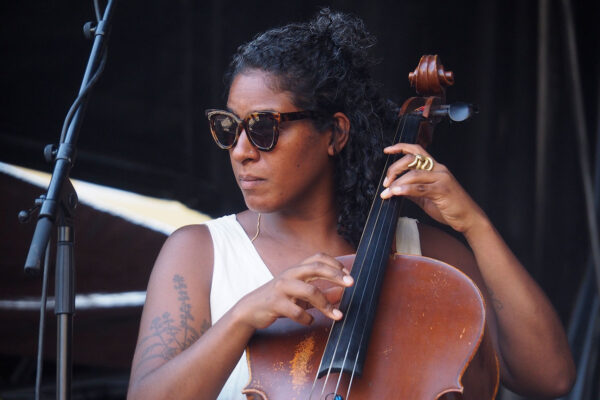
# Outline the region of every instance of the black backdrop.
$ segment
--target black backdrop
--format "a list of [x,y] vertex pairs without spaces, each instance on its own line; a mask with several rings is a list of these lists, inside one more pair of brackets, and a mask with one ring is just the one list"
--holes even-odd
[[[430,151],[450,168],[496,224],[502,235],[550,296],[563,321],[567,323],[589,253],[581,178],[577,162],[574,116],[572,110],[573,94],[567,72],[565,17],[560,1],[544,1],[549,11],[549,57],[545,63],[549,69],[546,158],[546,183],[536,195],[535,163],[539,156],[536,133],[538,50],[542,38],[538,33],[539,2],[511,0],[467,1],[410,0],[334,1],[160,1],[120,0],[116,8],[106,70],[93,93],[81,131],[73,177],[156,196],[174,198],[214,216],[239,210],[244,205],[232,178],[226,153],[215,148],[202,113],[205,108],[224,106],[222,76],[234,48],[266,28],[310,17],[323,5],[360,15],[379,40],[372,52],[382,60],[375,71],[387,96],[398,102],[412,94],[407,81],[407,72],[415,68],[421,54],[438,53],[446,68],[455,72],[456,85],[448,91],[448,100],[477,103],[481,112],[471,121],[458,125],[441,124]],[[81,35],[81,25],[94,17],[92,1],[30,1],[0,2],[0,161],[47,170],[42,155],[43,145],[57,141],[64,117],[79,88],[91,43]],[[589,151],[593,158],[597,128],[599,52],[598,1],[573,1],[573,6],[588,131]],[[535,212],[541,209],[544,223],[536,222]],[[536,248],[536,236],[542,239]]]

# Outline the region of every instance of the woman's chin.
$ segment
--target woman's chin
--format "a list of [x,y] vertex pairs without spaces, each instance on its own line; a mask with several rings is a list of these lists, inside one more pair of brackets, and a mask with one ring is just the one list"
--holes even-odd
[[263,199],[252,196],[248,196],[244,195],[244,200],[246,205],[249,210],[260,213],[264,213],[264,214],[272,212],[275,210],[275,207],[269,202]]

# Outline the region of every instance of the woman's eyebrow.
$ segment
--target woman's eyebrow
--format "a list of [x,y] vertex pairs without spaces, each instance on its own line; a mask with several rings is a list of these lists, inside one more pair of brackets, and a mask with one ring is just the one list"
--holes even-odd
[[239,116],[239,115],[232,110],[229,106],[226,106],[225,110],[231,113],[240,119],[242,119],[249,115],[253,113],[262,112],[271,112],[275,113],[279,112],[271,108],[262,108],[254,109],[244,115],[244,117]]

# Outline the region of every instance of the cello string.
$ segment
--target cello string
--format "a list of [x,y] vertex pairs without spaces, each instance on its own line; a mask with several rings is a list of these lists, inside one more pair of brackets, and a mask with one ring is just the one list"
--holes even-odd
[[[384,207],[388,202],[377,199],[371,204],[371,209],[368,215],[369,220],[373,214],[376,201],[378,205],[376,212],[375,223],[376,228],[381,216],[382,210],[389,210],[390,206]],[[327,375],[321,394],[323,394],[331,372],[335,355],[339,346],[342,334],[345,328],[346,318],[342,323],[341,331],[338,336],[337,341],[329,367]],[[397,126],[393,143],[399,142],[398,135],[400,132],[400,139],[404,138],[405,129],[407,121],[406,117],[402,117]],[[358,283],[361,279],[365,266],[364,258],[366,258],[367,251],[364,252],[363,260],[358,260],[360,264],[358,275],[356,279],[355,287],[359,286]],[[381,188],[382,180],[393,156],[389,155],[386,160],[383,173],[380,178],[378,186],[378,190]],[[370,233],[366,247],[367,249],[372,248],[372,244],[376,229],[373,229]],[[354,297],[357,291],[353,290],[346,314],[350,312],[353,304],[355,304]],[[352,338],[357,329],[356,328],[357,319],[355,320],[351,331],[349,343],[352,343]],[[348,345],[345,352],[342,366],[342,370],[348,358],[350,345]],[[353,366],[353,371],[351,376],[350,385],[351,386],[355,373],[358,357],[358,353]],[[359,307],[363,303],[365,296],[366,286],[360,296]],[[336,394],[339,387],[342,376],[341,370],[336,385]],[[380,244],[381,232],[381,227],[377,235],[376,246]],[[372,268],[369,268],[366,280],[370,276]],[[311,390],[311,398],[316,382],[316,376],[313,385],[313,390]],[[365,329],[363,329],[360,343],[362,343],[362,338],[364,337]],[[361,244],[364,239],[364,230],[361,239]],[[331,332],[327,342],[328,344],[331,337]],[[398,157],[393,157],[395,162]],[[357,265],[356,259],[354,265]],[[387,215],[387,212],[383,212]]]
[[[352,371],[352,373],[349,382],[345,400],[348,400],[350,395],[352,385],[355,374],[356,368],[356,362],[355,360],[355,365]],[[356,360],[357,360],[360,352],[360,346],[358,351]]]
[[[363,325],[362,330],[356,326],[359,321],[355,318],[342,364],[343,367],[348,359],[350,347],[354,340],[354,336],[360,332],[360,337],[358,341],[358,351],[354,358],[351,376],[349,382],[349,386],[352,386],[353,381],[358,364],[361,346],[364,339],[367,328],[367,324]],[[393,211],[392,210],[388,203],[380,205],[376,220],[376,226],[380,226],[378,230],[374,229],[370,239],[369,246],[374,240],[375,244],[375,248],[379,246],[382,240],[382,233],[386,227],[378,224],[379,220],[382,219],[382,212],[385,221],[389,219],[388,214]],[[370,310],[373,303],[375,292],[372,290],[368,292],[368,287],[364,286],[362,290],[358,304],[359,309],[367,301]],[[376,282],[382,270],[381,268],[372,268],[374,264],[370,264],[368,270],[366,279],[369,279],[372,274],[375,274],[375,280]],[[341,384],[342,374],[340,374],[336,385],[335,392],[337,393]],[[363,263],[360,268],[367,268]],[[351,303],[350,307],[356,303]],[[377,239],[373,240],[374,236]]]
[[[337,338],[337,339],[331,360],[327,369],[327,375],[321,391],[321,396],[323,395],[325,388],[331,374],[335,357],[340,344],[342,333],[345,329],[347,320],[345,317],[342,322],[342,326],[340,329],[340,333]],[[364,258],[366,257],[366,253],[361,260],[355,260],[354,265],[360,264],[359,270],[358,274],[356,278],[355,287],[359,285],[358,284],[362,279],[362,274],[364,270]],[[353,299],[356,292],[357,291],[353,290],[352,295],[350,299],[349,306],[347,310],[345,310],[346,315],[350,312],[351,308],[354,303]],[[395,142],[402,123],[403,121],[405,125],[405,119],[403,118],[397,126],[395,134],[394,141]],[[312,395],[316,386],[318,371],[313,382],[313,386],[310,393],[310,398],[312,398]],[[370,212],[369,210],[368,219],[370,218],[374,211],[375,203],[377,202],[372,202]],[[333,330],[333,326],[336,322],[334,321],[332,324],[332,329],[330,330],[328,339],[326,345],[330,342]],[[384,171],[386,171],[390,161],[390,155],[386,159]],[[376,213],[379,215],[381,211],[382,204],[383,202],[379,201],[379,208]],[[365,234],[364,230],[361,236],[360,243],[362,243],[365,238]],[[344,359],[344,364],[347,358],[349,347],[347,347]],[[378,190],[381,186],[382,181],[384,175],[382,174],[378,186]],[[317,371],[321,370],[323,359],[322,357],[320,364]],[[341,372],[336,386],[339,386],[341,376]],[[368,241],[371,242],[373,236],[372,234]],[[356,330],[353,326],[352,331],[353,332]],[[402,132],[404,129],[402,127]],[[367,249],[369,246],[367,244]],[[352,338],[352,332],[351,335]]]
[[[395,134],[394,143],[398,142],[398,132],[400,131],[400,137],[404,136],[407,118],[403,117],[402,122],[398,124]],[[391,207],[384,207],[384,202],[380,201],[377,211],[376,226],[381,216],[381,212],[384,208],[387,212]],[[341,334],[346,328],[345,324],[346,320],[344,320],[342,324],[341,331],[336,344],[333,354],[335,356],[341,340]],[[365,265],[364,260],[359,260],[360,262],[359,273],[357,278],[357,282],[362,281],[363,272]],[[328,372],[325,381],[325,385],[327,384],[330,375],[332,371],[333,363],[335,357],[333,357],[328,368]],[[346,313],[350,312],[353,304],[355,304],[354,299],[355,291],[353,291],[347,312]],[[310,395],[311,399],[316,385],[317,377],[316,375],[311,390]],[[363,292],[360,297],[359,307],[364,300],[366,288],[363,288]],[[389,155],[386,161],[384,172],[386,171],[390,161],[390,157]],[[369,215],[369,219],[374,211],[375,203],[373,202]],[[349,347],[347,349],[342,366],[346,364],[345,363],[347,360]],[[381,183],[385,174],[382,174],[379,183],[378,189],[381,188]],[[380,244],[381,232],[380,230],[378,237],[377,244]],[[365,330],[362,331],[360,343],[363,341]],[[332,330],[330,332],[327,342],[328,344],[331,339]],[[369,242],[373,242],[373,232],[370,237]],[[321,369],[323,361],[323,357],[319,366],[319,370]],[[353,369],[356,368],[357,359],[356,358]],[[366,245],[367,249],[372,245],[370,243]],[[357,331],[354,325],[352,332]],[[369,303],[373,302],[372,295]],[[341,378],[338,379],[338,387]],[[325,389],[323,385],[322,394]],[[352,340],[353,333],[351,333],[351,338]],[[402,124],[402,129],[399,128]],[[368,274],[369,276],[371,271],[370,270]],[[363,237],[361,241],[365,238]],[[356,325],[356,320],[354,324]]]
[[[321,397],[322,397],[332,371],[335,354],[336,354],[340,344],[342,333],[344,331],[347,319],[344,318],[333,352],[327,371],[327,375],[324,382],[321,392]],[[358,286],[358,282],[363,280],[361,278],[364,267],[364,259],[362,260],[355,260],[354,265],[360,264],[359,271],[356,281],[355,287]],[[313,386],[311,390],[309,399],[312,398],[317,381],[318,373],[321,369],[323,361],[323,357],[322,356],[318,370],[313,382]],[[350,312],[353,302],[355,291],[353,290],[348,309],[345,311],[346,315]],[[330,342],[333,330],[331,328],[326,345]],[[369,214],[369,219],[375,206],[375,202],[373,202]],[[341,377],[341,372],[336,385],[336,393],[339,386]],[[347,359],[349,347],[347,347],[344,359],[344,364]],[[389,162],[389,155],[386,161],[386,168],[383,170],[387,170],[387,166]],[[395,137],[398,137],[399,122],[396,132]],[[381,185],[383,174],[380,179],[378,189]],[[364,230],[361,239],[361,243],[364,239]],[[351,335],[350,342],[355,328],[353,327]],[[379,214],[381,210],[381,201],[378,213]],[[369,243],[372,239],[372,234],[369,240]],[[331,326],[335,325],[335,320]]]
[[[356,357],[355,357],[346,398],[346,400],[348,399],[350,391],[358,364],[360,349],[362,348],[362,344],[365,339],[367,328],[366,323],[362,329],[359,341],[358,350]],[[366,300],[369,304],[369,308],[374,303],[375,299],[375,291],[370,291],[370,297]],[[392,208],[387,206],[383,213],[387,214],[384,217],[387,221],[389,218],[388,214],[392,212]],[[375,280],[379,278],[380,273],[384,270],[380,268],[377,270]],[[366,299],[361,299],[361,302],[365,300]],[[380,240],[382,235],[379,235]],[[382,230],[386,228],[383,226]]]
[[[370,232],[370,236],[365,246],[367,250],[363,252],[362,259],[355,261],[355,264],[360,268],[355,287],[361,286],[358,283],[362,280],[363,272],[367,269],[367,277],[364,279],[368,279],[372,271],[372,270],[366,268],[365,260],[368,255],[368,249],[372,249],[375,241],[375,247],[380,243],[381,232],[374,228]],[[376,202],[373,202],[371,210],[368,217],[370,220],[374,214],[375,218],[374,227],[378,226],[382,216],[382,211],[390,209],[389,203],[376,198]],[[406,118],[403,118],[397,127],[394,139],[394,142],[398,142],[398,132],[400,132],[400,138],[403,138],[406,130]],[[354,290],[346,313],[350,313],[353,306],[357,304],[357,302],[353,300],[357,293]],[[388,156],[385,165],[384,172],[386,171],[393,156]],[[385,175],[385,174],[382,174],[379,181],[378,190],[383,186],[381,184]],[[364,299],[365,288],[364,287],[360,300]],[[375,211],[375,203],[378,202],[377,208]],[[377,236],[377,240],[373,240],[375,236]],[[358,304],[362,304],[360,301]]]
[[[383,216],[378,215],[378,218],[383,218],[383,221],[387,221],[391,218],[391,214],[394,210],[389,202],[382,202]],[[387,230],[388,235],[390,229],[395,229],[395,225],[387,224],[388,225],[380,226],[378,231],[373,234],[378,234],[376,242],[378,246],[385,237],[382,233]],[[369,310],[376,300],[374,291],[371,291],[367,299],[361,298],[361,303],[368,300]],[[360,352],[361,347],[366,335],[365,335],[368,328],[366,323],[362,329],[359,341],[358,350]],[[349,385],[351,386],[358,366],[359,354],[355,358]],[[404,141],[404,135],[406,132],[406,121],[405,123],[402,129],[400,140]],[[379,276],[384,270],[382,269],[377,269],[376,274],[375,281],[379,280]],[[418,132],[418,124],[414,128],[415,132]],[[411,120],[411,125],[418,121]],[[405,121],[409,118],[415,118],[408,115]],[[387,204],[385,208],[383,203]],[[348,389],[347,398],[349,394],[349,390]]]

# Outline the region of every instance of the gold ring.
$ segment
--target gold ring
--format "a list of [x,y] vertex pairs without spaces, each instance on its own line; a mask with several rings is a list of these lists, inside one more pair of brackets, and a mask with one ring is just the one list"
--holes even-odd
[[407,167],[411,169],[420,170],[425,170],[430,171],[432,170],[434,166],[434,162],[432,158],[430,157],[424,156],[420,154],[415,154],[414,156],[415,158]]

